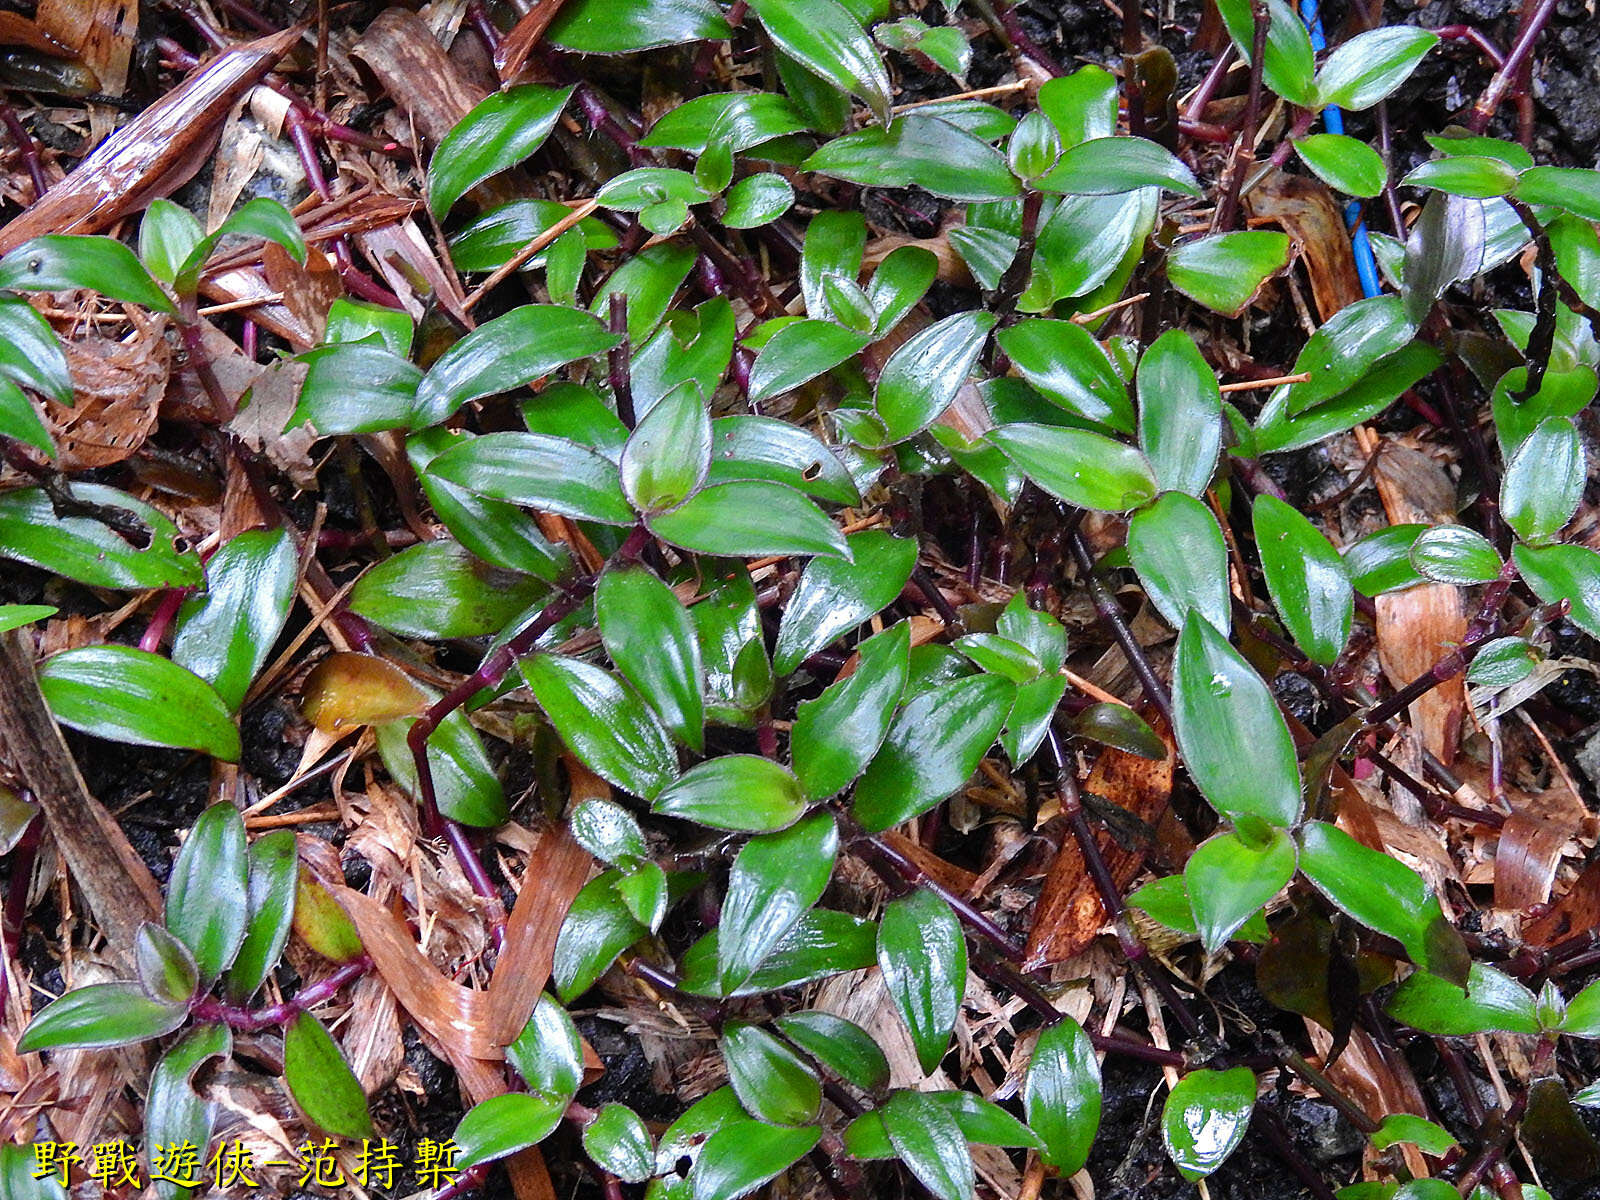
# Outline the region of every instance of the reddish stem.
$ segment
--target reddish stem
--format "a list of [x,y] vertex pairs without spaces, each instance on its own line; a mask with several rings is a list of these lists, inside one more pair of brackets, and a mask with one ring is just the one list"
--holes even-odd
[[327,977],[300,990],[294,997],[276,1004],[254,1010],[226,1003],[211,997],[202,997],[190,1005],[191,1016],[200,1021],[219,1021],[240,1032],[253,1032],[285,1024],[300,1013],[308,1011],[332,998],[342,987],[364,976],[373,966],[372,959],[364,953],[339,967]]

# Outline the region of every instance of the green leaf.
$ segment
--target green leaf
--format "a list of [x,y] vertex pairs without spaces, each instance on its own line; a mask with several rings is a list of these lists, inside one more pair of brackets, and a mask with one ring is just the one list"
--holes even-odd
[[1384,1009],[1397,1020],[1424,1032],[1447,1036],[1464,1036],[1482,1032],[1539,1033],[1540,1027],[1533,994],[1521,983],[1484,964],[1473,963],[1469,969],[1465,996],[1459,986],[1423,970],[1406,977]]
[[1519,545],[1513,547],[1513,560],[1524,581],[1540,600],[1548,604],[1566,601],[1570,606],[1570,620],[1592,636],[1600,636],[1600,553],[1580,545],[1555,545],[1535,548]]
[[1402,942],[1413,962],[1445,980],[1464,986],[1467,976],[1467,954],[1459,936],[1445,919],[1438,901],[1418,874],[1398,861],[1363,845],[1333,825],[1309,821],[1300,831],[1299,869],[1335,906],[1361,924]]
[[503,432],[487,434],[456,445],[433,458],[426,473],[484,497],[532,507],[559,515],[617,525],[631,524],[635,517],[623,491],[617,466],[602,455],[569,439],[534,433]]
[[1600,1038],[1600,984],[1592,983],[1583,989],[1568,1002],[1565,1013],[1556,1028],[1560,1032],[1586,1038]]
[[1204,236],[1174,247],[1167,258],[1168,279],[1176,289],[1208,308],[1231,317],[1237,317],[1255,296],[1265,281],[1287,265],[1291,249],[1288,235],[1265,229]]
[[649,851],[642,830],[630,812],[610,800],[591,798],[581,802],[569,815],[569,828],[575,840],[593,855],[609,865],[630,868],[648,857]]
[[150,998],[138,983],[92,984],[69,991],[36,1014],[17,1043],[17,1052],[24,1054],[46,1049],[68,1049],[127,1045],[168,1034],[188,1018],[188,1005],[163,1002]]
[[637,143],[644,147],[688,150],[698,156],[705,151],[714,130],[736,155],[777,138],[804,132],[810,127],[788,98],[771,92],[742,91],[715,93],[694,98],[667,110]]
[[1065,1175],[1078,1171],[1086,1162],[1101,1119],[1101,1070],[1092,1043],[1077,1022],[1067,1016],[1042,1029],[1029,1058],[1022,1096],[1028,1124],[1044,1143],[1041,1159]]
[[890,441],[902,441],[925,429],[947,409],[975,365],[997,319],[991,314],[973,311],[946,317],[911,337],[892,354],[878,378],[874,404]]
[[1322,325],[1308,341],[1295,362],[1294,372],[1312,376],[1307,382],[1291,385],[1288,392],[1290,413],[1298,413],[1346,393],[1377,362],[1403,349],[1411,340],[1415,330],[1400,296],[1380,296],[1349,304]]
[[1463,198],[1485,199],[1507,195],[1517,188],[1518,172],[1501,159],[1468,155],[1433,160],[1419,165],[1400,181],[1401,186],[1423,187]]
[[719,978],[722,994],[731,994],[744,984],[802,914],[818,902],[831,878],[838,845],[838,833],[831,813],[817,813],[782,831],[753,838],[740,851],[731,868],[719,926]]
[[374,565],[358,580],[349,597],[350,610],[385,628],[402,635],[432,638],[470,637],[496,633],[549,592],[546,584],[537,578],[493,567],[474,557],[459,544],[445,538],[412,546]]
[[1501,487],[1500,508],[1506,522],[1522,541],[1536,545],[1554,539],[1572,517],[1581,499],[1586,471],[1585,455],[1578,432],[1569,418],[1553,417],[1541,422],[1519,447],[1507,465]]
[[188,1004],[194,997],[200,980],[196,963],[184,944],[160,926],[152,922],[143,922],[136,933],[134,950],[136,966],[140,981],[146,992],[159,1003]]
[[800,267],[800,281],[807,314],[816,318],[842,320],[842,315],[832,311],[824,284],[830,278],[855,282],[860,276],[867,233],[865,219],[859,212],[826,208],[811,219],[806,231]]
[[589,990],[622,951],[649,932],[627,909],[617,891],[620,872],[613,870],[599,875],[581,889],[570,908],[557,937],[550,974],[562,1003],[569,1003]]
[[[1263,57],[1263,77],[1270,90],[1293,104],[1309,107],[1313,101],[1314,53],[1305,25],[1291,6],[1281,0],[1270,0],[1268,7],[1269,20],[1265,53]],[[1218,9],[1243,62],[1251,63],[1254,41],[1254,24],[1250,0],[1218,0]]]
[[750,7],[776,47],[817,77],[863,100],[881,123],[888,124],[890,84],[887,71],[875,45],[858,22],[838,0],[753,0]]
[[1157,488],[1150,464],[1143,454],[1128,445],[1087,430],[1026,423],[1004,424],[988,433],[987,440],[998,447],[1007,458],[1043,490],[1068,503],[1095,511],[1121,512],[1141,506],[1156,496]]
[[1203,502],[1181,492],[1169,492],[1135,514],[1129,522],[1127,548],[1129,560],[1153,606],[1173,628],[1182,628],[1190,611],[1196,612],[1217,629],[1227,629],[1232,625],[1226,544],[1213,514]]
[[[145,1138],[147,1148],[194,1144],[203,1159],[213,1133],[215,1106],[196,1092],[192,1080],[199,1067],[211,1058],[229,1056],[232,1051],[232,1034],[224,1024],[198,1026],[160,1058],[152,1072],[146,1099]],[[180,1186],[169,1181],[153,1180],[154,1193],[164,1198],[188,1197],[195,1189]]]
[[545,32],[543,39],[561,48],[582,53],[621,54],[698,41],[727,39],[731,32],[718,6],[708,0],[575,0],[562,6]]
[[731,363],[736,335],[736,320],[731,306],[725,298],[716,297],[698,306],[693,313],[675,309],[661,328],[632,356],[631,381],[636,410],[642,415],[652,411],[660,399],[682,384],[693,383],[704,397],[713,397]]
[[48,659],[39,670],[39,686],[57,721],[94,736],[131,744],[193,749],[230,763],[239,760],[240,736],[222,699],[211,686],[189,671],[157,655],[123,645],[97,645],[64,651]]
[[366,1110],[366,1095],[322,1023],[309,1013],[296,1013],[283,1031],[283,1079],[288,1084],[296,1105],[315,1126],[345,1138],[372,1138],[373,1120]]
[[1409,554],[1411,565],[1423,576],[1434,581],[1462,585],[1488,582],[1498,577],[1502,564],[1498,554],[1487,539],[1474,531],[1460,525],[1440,525],[1427,530],[1418,537]]
[[[0,435],[35,448],[52,460],[56,458],[56,449],[52,438],[29,396],[8,375],[0,375]],[[0,327],[0,338],[4,337],[4,330]]]
[[1088,140],[1111,135],[1115,128],[1117,112],[1116,78],[1102,67],[1092,64],[1081,67],[1067,76],[1050,79],[1039,88],[1037,99],[1039,108],[1057,129],[1063,146],[1072,146]]
[[1382,413],[1401,394],[1437,369],[1443,358],[1433,347],[1414,341],[1396,353],[1382,359],[1349,384],[1342,387],[1334,399],[1308,408],[1297,416],[1290,416],[1288,400],[1294,388],[1276,391],[1263,408],[1252,433],[1257,454],[1303,448],[1347,430]]
[[1254,532],[1267,586],[1282,623],[1308,658],[1324,666],[1332,666],[1348,642],[1354,613],[1354,590],[1344,561],[1325,536],[1291,505],[1264,493],[1256,498],[1253,510]]
[[243,821],[235,807],[225,801],[206,808],[186,838],[168,880],[166,903],[166,927],[193,952],[202,980],[208,985],[234,962],[246,933],[250,915],[248,849]]
[[383,345],[367,341],[323,346],[300,357],[309,366],[295,411],[288,424],[292,428],[309,421],[319,436],[375,432],[412,426],[416,420],[416,393],[424,375],[416,366]]
[[1380,102],[1405,83],[1421,60],[1439,40],[1436,33],[1410,25],[1391,25],[1369,30],[1351,38],[1333,50],[1316,76],[1315,87],[1317,107],[1336,105],[1348,111],[1362,111]]
[[858,669],[850,676],[832,683],[817,699],[801,703],[790,735],[794,768],[808,799],[819,800],[842,791],[864,770],[882,744],[905,688],[909,669],[909,622],[900,622],[860,644]]
[[623,566],[603,572],[596,594],[596,611],[602,640],[616,667],[653,708],[666,728],[698,753],[703,749],[704,706],[702,697],[704,674],[692,619],[671,588],[641,566]]
[[891,331],[927,292],[937,277],[938,259],[932,252],[916,245],[903,245],[895,248],[879,263],[867,287],[866,295],[876,314],[874,333],[881,336]]
[[[503,824],[509,815],[504,793],[494,767],[464,709],[457,709],[444,718],[428,739],[427,758],[433,778],[438,808],[448,819],[474,827],[491,828]],[[408,717],[384,722],[375,728],[376,743],[385,768],[396,783],[417,801],[421,798],[414,760],[407,738],[416,718]],[[430,703],[439,696],[429,691]]]
[[741,565],[716,572],[707,587],[707,594],[689,610],[695,625],[706,675],[707,719],[744,728],[754,725],[754,714],[772,695],[773,680],[753,584],[747,571]]
[[691,768],[654,798],[653,811],[719,829],[759,832],[782,830],[795,822],[805,807],[797,781],[786,767],[755,755],[733,754],[705,761]]
[[[404,357],[410,354],[415,331],[410,315],[404,311],[341,297],[334,300],[328,312],[325,340],[329,343],[353,343],[374,340],[393,354]],[[569,211],[565,206],[555,205],[564,214]]]
[[1219,833],[1200,844],[1183,870],[1192,911],[1204,949],[1211,954],[1222,948],[1239,928],[1284,888],[1295,872],[1296,846],[1284,831],[1273,829],[1262,844],[1249,841],[1234,833]]
[[440,142],[428,167],[427,194],[430,210],[441,219],[462,196],[483,181],[531,156],[548,137],[574,89],[528,84],[493,94],[476,105]]
[[596,192],[596,200],[601,206],[618,211],[640,213],[654,205],[677,200],[685,205],[700,203],[710,198],[710,194],[699,186],[692,174],[675,168],[638,167],[613,177]]
[[[759,994],[794,987],[844,972],[869,968],[875,961],[875,926],[872,922],[832,910],[813,909],[803,914],[735,996]],[[719,998],[718,977],[719,934],[715,929],[694,943],[680,958],[680,988],[690,994]]]
[[631,1109],[621,1103],[606,1103],[583,1130],[582,1139],[585,1150],[596,1165],[625,1182],[636,1183],[646,1180],[654,1173],[655,1151],[653,1140],[642,1119]]
[[[1531,206],[1554,205],[1588,221],[1600,221],[1600,171],[1591,169],[1536,166],[1521,173],[1515,188],[1516,198]],[[0,275],[4,274],[4,264],[0,262]]]
[[775,1126],[756,1121],[738,1120],[727,1124],[710,1135],[701,1147],[689,1176],[693,1200],[735,1200],[774,1178],[815,1147],[821,1136],[819,1127],[790,1128]]
[[298,566],[294,545],[286,530],[254,530],[240,533],[218,550],[206,564],[207,589],[203,596],[186,601],[180,613],[171,651],[172,660],[212,684],[231,710],[237,712],[253,679],[270,654],[288,616],[294,597]]
[[60,610],[50,605],[34,605],[4,604],[0,607],[0,634],[47,618],[56,614]]
[[674,546],[700,553],[732,557],[752,557],[770,555],[838,555],[848,558],[847,542],[832,521],[801,493],[780,484],[761,481],[737,481],[705,487],[675,509],[647,517],[651,531]]
[[1431,1121],[1406,1113],[1395,1113],[1385,1116],[1378,1129],[1369,1136],[1374,1150],[1382,1150],[1399,1143],[1415,1144],[1427,1154],[1442,1157],[1459,1143],[1447,1130]]
[[1468,682],[1479,687],[1500,688],[1508,687],[1526,678],[1543,659],[1542,653],[1524,638],[1504,637],[1487,642],[1474,654],[1467,672]]
[[[436,516],[470,554],[491,566],[554,583],[570,565],[570,554],[564,546],[546,540],[533,518],[510,503],[483,497],[426,472],[427,460],[425,454],[417,472],[421,487]],[[417,437],[407,444],[415,465]]]
[[949,905],[931,890],[919,889],[886,905],[880,924],[877,955],[886,988],[907,1027],[924,1074],[932,1074],[944,1057],[966,987],[967,953],[961,926]]
[[174,304],[127,245],[107,236],[64,235],[44,235],[23,243],[0,259],[0,290],[54,292],[86,288],[108,298],[166,313],[174,312]]
[[619,466],[623,490],[635,508],[646,513],[658,512],[675,507],[690,497],[705,481],[711,457],[712,429],[706,404],[694,382],[686,382],[666,394],[643,416],[622,451]]
[[1385,527],[1359,539],[1344,550],[1343,555],[1347,571],[1356,590],[1369,597],[1405,588],[1424,581],[1410,563],[1410,551],[1418,536],[1429,527],[1423,524],[1412,523]]
[[779,1125],[804,1125],[816,1119],[821,1101],[820,1082],[814,1071],[770,1033],[744,1022],[730,1022],[724,1029],[718,1045],[728,1069],[730,1083],[745,1109],[760,1120]]
[[919,187],[937,196],[960,201],[986,201],[1018,196],[1020,187],[1002,155],[985,141],[949,122],[925,114],[913,113],[896,118],[887,128],[872,126],[830,141],[805,160],[801,169],[872,187]]
[[0,558],[15,559],[93,587],[143,589],[198,586],[204,579],[198,558],[192,550],[177,551],[178,530],[162,512],[114,488],[81,482],[72,484],[72,494],[79,502],[129,513],[149,530],[149,543],[136,547],[103,522],[90,516],[57,516],[42,489],[30,487],[0,495]]
[[725,227],[735,229],[757,228],[771,223],[788,211],[795,201],[794,189],[782,176],[768,171],[748,176],[738,181],[728,190],[722,220]]
[[152,201],[139,222],[138,256],[150,273],[162,282],[172,285],[192,252],[205,237],[204,228],[196,217],[186,209],[168,199],[159,197]]
[[660,324],[675,295],[695,263],[697,256],[694,248],[667,240],[650,247],[629,258],[601,284],[591,305],[591,313],[602,318],[608,313],[611,295],[620,294],[627,298],[627,336],[631,345],[643,345]]
[[1335,133],[1320,133],[1294,140],[1295,151],[1310,170],[1330,186],[1350,196],[1369,198],[1380,194],[1388,178],[1386,165],[1380,155],[1368,145],[1354,138]]
[[1403,272],[1403,296],[1408,318],[1419,325],[1430,313],[1436,300],[1456,281],[1472,279],[1484,269],[1487,226],[1484,203],[1445,194],[1436,194],[1429,197],[1407,238]]
[[294,831],[285,829],[261,836],[248,849],[247,922],[244,938],[224,978],[229,998],[240,1003],[247,1001],[262,986],[280,959],[293,926],[298,864]]
[[1028,383],[1044,397],[1069,412],[1123,433],[1133,433],[1136,421],[1126,386],[1103,349],[1087,330],[1070,321],[1036,318],[1018,322],[997,334],[997,343]]
[[1071,729],[1074,735],[1153,760],[1163,760],[1167,754],[1166,744],[1144,719],[1131,709],[1121,703],[1103,702],[1089,706],[1074,719]]
[[1003,726],[1014,696],[1014,686],[1000,677],[982,675],[948,681],[916,696],[894,717],[881,748],[856,785],[852,811],[868,832],[880,832],[919,815],[961,787],[976,769]]
[[[449,240],[450,256],[457,270],[465,272],[492,271],[504,265],[526,244],[571,214],[572,208],[556,201],[531,198],[520,198],[490,209]],[[578,223],[586,252],[610,249],[619,244],[616,235],[605,223],[595,218],[587,218]],[[549,265],[551,250],[528,259],[526,269],[536,270]],[[407,353],[402,346],[396,353]]]
[[677,759],[664,731],[635,692],[603,669],[572,657],[538,652],[520,661],[522,673],[536,700],[564,742],[590,770],[629,793],[651,800],[677,776]]
[[1216,810],[1234,820],[1287,828],[1298,820],[1301,809],[1300,774],[1293,741],[1269,687],[1247,662],[1207,620],[1192,613],[1185,619],[1174,662],[1172,703],[1175,734],[1192,780]]
[[1140,407],[1139,440],[1160,491],[1180,491],[1196,497],[1202,496],[1214,473],[1221,442],[1221,393],[1215,376],[1188,331],[1172,330],[1159,337],[1143,354],[1136,375]]
[[584,1070],[582,1042],[570,1015],[549,995],[541,995],[521,1033],[506,1049],[506,1057],[533,1092],[566,1102],[581,1088]]
[[1018,304],[1023,311],[1048,311],[1059,299],[1082,296],[1102,286],[1139,256],[1137,249],[1153,228],[1160,193],[1149,188],[1103,196],[1070,196],[1062,199],[1039,229],[1032,276]]
[[731,415],[712,420],[713,453],[706,482],[713,484],[742,480],[759,480],[781,484],[828,502],[849,505],[859,504],[861,497],[848,469],[821,440],[790,422],[765,416]]
[[567,1103],[546,1096],[513,1092],[495,1096],[476,1105],[463,1117],[452,1137],[459,1151],[454,1164],[461,1169],[502,1158],[540,1142],[560,1124]]
[[570,362],[606,352],[620,340],[591,314],[558,305],[524,305],[479,326],[443,353],[418,385],[413,426],[418,428],[439,423],[452,415],[466,402],[520,388]]
[[773,657],[773,668],[780,676],[792,673],[802,661],[893,603],[909,580],[917,559],[916,539],[898,538],[879,530],[865,530],[846,538],[852,559],[818,558],[806,566],[784,612]]
[[960,76],[965,74],[971,62],[971,49],[965,36],[959,28],[952,26],[930,26],[916,17],[907,17],[898,21],[877,26],[874,32],[875,39],[884,47],[908,54],[919,53],[951,75]]
[[926,1094],[909,1090],[896,1091],[880,1111],[884,1127],[897,1154],[919,1181],[939,1200],[972,1200],[974,1193],[974,1169],[971,1154],[961,1130],[954,1117]]
[[1238,1146],[1247,1130],[1258,1086],[1254,1074],[1243,1066],[1224,1071],[1205,1069],[1190,1072],[1170,1091],[1162,1112],[1163,1139],[1169,1155],[1184,1178],[1194,1182],[1214,1172]]
[[248,201],[233,213],[215,230],[192,247],[172,282],[180,296],[194,296],[198,288],[199,278],[205,263],[224,239],[230,236],[240,236],[273,242],[285,250],[295,261],[304,264],[307,254],[305,241],[293,215],[283,203],[271,197],[257,197]]
[[751,368],[749,396],[753,404],[793,390],[854,356],[872,340],[871,332],[850,330],[826,320],[804,319],[783,327],[763,346]]
[[74,387],[63,349],[53,330],[43,316],[24,298],[16,296],[0,296],[0,374],[57,402],[70,405],[74,397]]
[[1196,197],[1202,194],[1193,174],[1175,155],[1153,142],[1135,137],[1098,137],[1067,149],[1053,168],[1032,184],[1038,190],[1069,195],[1107,195],[1127,192],[1146,187],[1157,187]]
[[784,1036],[834,1074],[862,1090],[874,1091],[887,1086],[890,1076],[889,1064],[883,1052],[868,1032],[858,1025],[834,1014],[820,1011],[804,1011],[777,1017],[774,1024]]

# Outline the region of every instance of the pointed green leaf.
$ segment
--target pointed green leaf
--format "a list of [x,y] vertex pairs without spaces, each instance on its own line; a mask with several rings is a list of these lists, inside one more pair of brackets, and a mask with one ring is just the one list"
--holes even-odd
[[1171,626],[1181,629],[1190,610],[1198,613],[1218,630],[1231,627],[1231,605],[1226,544],[1212,512],[1203,502],[1180,492],[1168,492],[1129,519],[1127,549],[1129,561],[1155,608]]
[[999,677],[983,675],[951,680],[914,697],[896,716],[880,749],[856,785],[853,807],[855,816],[869,832],[880,832],[919,815],[961,787],[975,770],[1000,731],[1014,698],[1014,685]]
[[794,823],[805,807],[798,784],[791,772],[781,765],[755,755],[733,754],[705,761],[690,769],[654,798],[653,811],[715,828],[756,832],[777,831]]
[[39,670],[39,686],[56,719],[64,724],[95,736],[131,744],[193,749],[231,763],[239,760],[240,736],[223,700],[210,685],[168,659],[125,645],[97,645],[64,651],[48,659]]
[[1201,195],[1193,173],[1178,158],[1156,143],[1137,137],[1101,137],[1088,140],[1065,151],[1055,166],[1032,185],[1040,190],[1069,195],[1104,195],[1122,193],[1146,187],[1158,187],[1192,196]]
[[169,314],[175,309],[171,300],[128,246],[110,237],[60,234],[42,236],[27,241],[0,259],[0,290],[56,292],[83,289],[94,291],[108,299],[122,301]]
[[937,1102],[920,1092],[904,1090],[895,1093],[881,1111],[884,1127],[897,1154],[920,1182],[939,1200],[972,1200],[974,1193],[974,1170],[972,1157],[964,1136],[954,1117]]
[[244,824],[237,810],[225,801],[206,808],[187,837],[169,876],[166,903],[166,927],[186,944],[194,956],[202,979],[208,984],[233,963],[243,941],[249,921],[248,854]]
[[1447,1036],[1465,1036],[1484,1032],[1539,1033],[1540,1027],[1533,995],[1523,984],[1490,967],[1474,962],[1469,970],[1465,995],[1459,986],[1420,969],[1404,980],[1384,1009],[1397,1020],[1424,1032]]
[[777,1176],[816,1146],[822,1134],[819,1127],[787,1128],[749,1120],[735,1120],[710,1135],[701,1147],[689,1176],[693,1200],[736,1200]]
[[653,708],[667,729],[699,753],[703,748],[704,703],[702,698],[704,674],[692,619],[671,588],[641,566],[624,566],[604,571],[596,592],[596,611],[602,640],[616,667]]
[[1073,1018],[1064,1017],[1042,1030],[1030,1055],[1022,1096],[1028,1123],[1044,1142],[1041,1158],[1064,1175],[1075,1172],[1084,1166],[1101,1120],[1101,1073],[1095,1051],[1087,1035]]
[[776,46],[817,77],[862,99],[882,123],[888,124],[890,84],[884,63],[875,45],[851,12],[836,0],[754,0],[750,7]]
[[1184,622],[1174,662],[1172,703],[1175,733],[1191,778],[1212,806],[1235,821],[1252,820],[1287,828],[1298,820],[1301,810],[1300,774],[1293,740],[1269,687],[1236,649],[1204,618],[1191,612]]
[[69,1049],[127,1045],[168,1034],[188,1019],[188,1004],[163,1002],[150,998],[138,983],[93,984],[71,990],[33,1016],[17,1043],[17,1052],[24,1054],[46,1049]]
[[442,218],[462,195],[487,178],[530,157],[548,137],[574,89],[528,84],[494,94],[479,103],[440,142],[428,167],[428,202],[433,213]]
[[1255,844],[1234,833],[1219,833],[1200,844],[1185,866],[1184,875],[1197,930],[1207,953],[1216,953],[1234,933],[1281,891],[1294,874],[1296,859],[1295,844],[1284,831],[1273,829],[1263,843]]
[[677,758],[663,730],[633,690],[602,669],[573,657],[539,652],[521,661],[522,675],[562,740],[591,770],[623,790],[646,799],[652,799],[677,776]]
[[249,917],[244,938],[225,978],[228,995],[236,1002],[245,1002],[261,987],[281,957],[293,925],[298,864],[294,831],[285,828],[262,836],[249,846],[247,896]]
[[886,363],[878,379],[874,404],[890,441],[902,441],[927,427],[947,409],[973,368],[997,319],[991,314],[975,311],[950,316],[919,332],[898,348]]
[[799,1126],[815,1120],[821,1103],[820,1081],[813,1070],[774,1036],[759,1027],[742,1022],[731,1022],[723,1028],[719,1046],[728,1070],[730,1083],[745,1109],[758,1119],[780,1125]]
[[652,532],[671,544],[698,553],[732,557],[830,555],[849,557],[846,541],[835,525],[815,504],[799,492],[779,484],[760,481],[738,481],[708,486],[671,511],[648,515],[647,522]]
[[924,1074],[932,1074],[944,1056],[966,987],[967,951],[960,923],[948,904],[930,890],[919,889],[886,905],[878,933],[878,960],[887,989],[909,1031]]
[[860,644],[858,669],[850,676],[831,685],[817,699],[801,703],[790,735],[794,767],[807,798],[818,801],[844,789],[863,771],[881,746],[906,685],[909,667],[909,622],[900,622]]
[[1204,1069],[1190,1072],[1170,1091],[1162,1112],[1162,1135],[1171,1159],[1185,1179],[1196,1181],[1214,1172],[1238,1146],[1246,1133],[1256,1097],[1257,1081],[1248,1068],[1238,1067],[1223,1071]]
[[1301,512],[1273,496],[1258,495],[1253,508],[1254,532],[1267,585],[1280,619],[1309,659],[1324,666],[1331,666],[1342,652],[1349,639],[1354,610],[1354,590],[1344,561],[1328,540]]
[[838,833],[831,813],[817,813],[782,831],[751,839],[737,856],[730,872],[719,925],[719,975],[722,994],[732,994],[743,984],[800,917],[818,901],[831,878],[838,845]]
[[240,533],[218,550],[206,564],[207,589],[203,596],[187,601],[180,612],[171,650],[172,660],[213,685],[232,711],[237,711],[253,679],[270,654],[288,616],[297,581],[298,560],[287,530],[253,530]]
[[560,1124],[567,1103],[543,1095],[513,1092],[495,1096],[476,1105],[462,1118],[453,1136],[458,1152],[454,1165],[464,1169],[479,1163],[493,1161],[539,1143]]
[[899,538],[879,530],[865,530],[846,538],[853,559],[817,558],[807,565],[784,612],[773,657],[773,668],[780,676],[792,673],[803,660],[885,608],[897,598],[909,579],[918,555],[916,539]]
[[1142,505],[1154,497],[1158,490],[1148,460],[1136,449],[1092,431],[1037,424],[1019,423],[998,426],[986,438],[1043,490],[1068,503],[1095,511],[1122,512]]

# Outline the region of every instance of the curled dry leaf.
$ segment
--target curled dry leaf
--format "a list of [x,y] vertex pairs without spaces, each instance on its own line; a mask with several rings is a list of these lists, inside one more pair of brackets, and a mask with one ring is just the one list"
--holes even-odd
[[1351,254],[1349,237],[1340,207],[1327,186],[1317,179],[1274,170],[1246,193],[1242,200],[1252,223],[1275,223],[1291,236],[1306,266],[1315,307],[1323,320],[1364,296]]
[[0,255],[34,237],[49,233],[90,233],[104,230],[121,217],[144,208],[151,200],[172,194],[192,177],[207,159],[221,123],[237,99],[258,83],[302,34],[298,27],[248,42],[224,52],[180,86],[111,136],[45,197],[0,230]]
[[[1044,882],[1024,953],[1024,966],[1029,970],[1076,956],[1089,946],[1107,921],[1107,913],[1089,874],[1078,841],[1068,832]],[[1175,743],[1168,728],[1153,711],[1142,713],[1167,745],[1167,756],[1156,761],[1111,748],[1101,753],[1083,789],[1118,806],[1152,827],[1158,824],[1166,810],[1173,784],[1176,756]],[[1141,868],[1148,846],[1125,847],[1103,831],[1096,840],[1119,888],[1126,888]]]
[[330,655],[314,668],[303,685],[302,713],[319,731],[330,734],[343,734],[354,728],[420,714],[428,703],[428,695],[398,667],[383,659],[364,654],[341,652]]
[[164,318],[154,317],[124,342],[94,335],[63,344],[74,386],[74,405],[70,407],[46,401],[45,417],[58,446],[62,470],[92,469],[122,462],[138,451],[155,426],[170,370],[170,346],[163,336]]
[[333,887],[328,889],[356,926],[363,946],[380,974],[410,1016],[443,1046],[462,1058],[493,1061],[503,1058],[503,1049],[490,1034],[487,993],[472,990],[450,981],[423,955],[403,922],[375,900],[348,887]]

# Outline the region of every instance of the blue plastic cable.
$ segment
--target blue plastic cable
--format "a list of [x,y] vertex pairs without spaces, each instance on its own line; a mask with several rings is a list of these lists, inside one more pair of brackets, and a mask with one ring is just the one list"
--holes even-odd
[[[1382,289],[1375,257],[1362,214],[1362,206],[1359,201],[1351,200],[1347,206],[1345,213],[1346,222],[1351,231],[1353,255],[1356,269],[1364,295],[1369,298],[1381,295]],[[1317,0],[1301,0],[1300,11],[1308,30],[1313,50],[1319,53],[1327,47]],[[1329,105],[1323,111],[1322,116],[1327,131],[1334,134],[1344,134],[1343,114],[1337,106]]]

